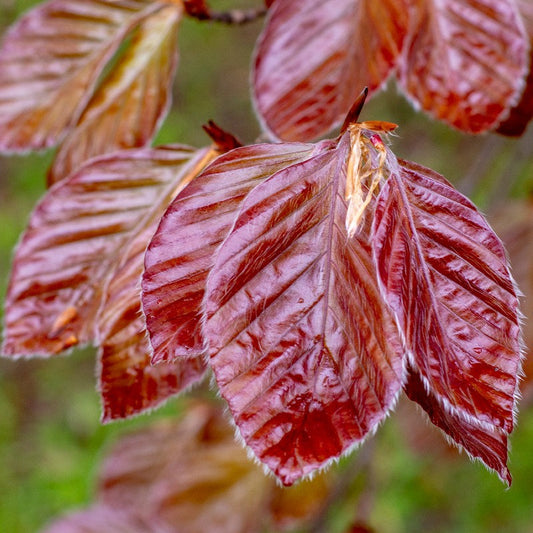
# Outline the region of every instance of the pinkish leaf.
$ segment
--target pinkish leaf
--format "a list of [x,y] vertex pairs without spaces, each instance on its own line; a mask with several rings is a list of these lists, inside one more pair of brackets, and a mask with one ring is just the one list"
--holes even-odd
[[478,133],[497,127],[520,97],[528,65],[528,40],[514,0],[449,0],[445,2],[437,0],[415,0],[410,38],[406,40],[402,58],[398,65],[398,78],[407,95],[426,112],[465,132]]
[[[372,244],[383,296],[395,314],[406,343],[413,372],[431,396],[431,407],[442,411],[430,413],[433,421],[473,455],[487,461],[487,456],[482,455],[473,436],[458,438],[462,431],[469,432],[473,427],[506,437],[513,427],[513,414],[520,361],[520,335],[518,301],[502,244],[474,205],[454,189],[437,173],[413,163],[403,161],[389,177],[380,193],[374,219]],[[497,449],[492,449],[493,457],[486,463],[506,479],[505,456]]]
[[0,51],[0,150],[21,151],[46,148],[55,144],[62,138],[66,130],[74,125],[86,104],[103,69],[129,31],[148,15],[162,6],[158,3],[145,0],[87,0],[51,0],[30,11],[19,20],[5,36]]
[[16,252],[6,302],[6,326],[3,350],[6,355],[54,354],[78,343],[87,343],[95,338],[95,319],[105,294],[105,288],[122,260],[132,241],[149,226],[157,222],[177,192],[201,170],[206,163],[217,155],[217,150],[207,148],[200,150],[179,146],[165,148],[125,151],[94,160],[70,178],[55,185],[45,196],[33,212],[29,225]]
[[151,349],[141,308],[140,287],[145,250],[156,227],[154,223],[136,236],[130,247],[125,253],[120,266],[111,279],[106,291],[106,296],[97,318],[99,353],[99,387],[102,400],[103,413],[102,417],[104,421],[127,417],[156,407],[170,397],[182,391],[202,378],[206,369],[203,359],[199,357],[151,367]]
[[373,92],[385,82],[394,66],[407,31],[409,4],[408,0],[278,0],[271,7],[265,29],[260,39],[256,53],[254,77],[254,95],[257,108],[266,128],[282,139],[306,141],[315,138],[341,123],[358,93],[366,86]]
[[[346,227],[347,205],[345,198],[347,162],[353,151],[351,134],[347,131],[338,144],[327,142],[317,145],[314,156],[303,162],[286,166],[254,189],[244,201],[232,231],[219,249],[215,264],[208,279],[205,299],[206,321],[205,331],[213,370],[222,396],[227,400],[242,437],[257,457],[287,485],[323,466],[359,442],[383,420],[400,392],[403,367],[403,353],[394,322],[380,295],[372,259],[367,220],[353,237],[349,238]],[[366,209],[371,214],[373,202]]]
[[242,201],[253,187],[285,165],[311,157],[313,145],[293,144],[289,145],[261,145],[239,148],[220,157],[178,195],[163,217],[147,251],[142,285],[143,293],[143,308],[153,350],[153,363],[173,361],[180,357],[198,356],[206,352],[201,331],[202,307],[206,278],[214,262],[215,251],[230,230]]
[[176,36],[178,24],[181,18],[182,6],[178,4],[165,6],[141,22],[133,36],[131,44],[112,71],[95,93],[77,122],[73,131],[64,141],[60,147],[48,176],[49,184],[54,183],[67,176],[89,158],[121,149],[141,147],[150,142],[167,110],[171,96],[171,88],[177,60]]

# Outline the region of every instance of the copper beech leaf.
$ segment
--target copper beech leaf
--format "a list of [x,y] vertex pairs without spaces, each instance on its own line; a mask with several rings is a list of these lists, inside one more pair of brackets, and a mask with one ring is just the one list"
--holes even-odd
[[307,141],[327,132],[334,126],[341,123],[357,94],[367,85],[372,93],[385,83],[395,64],[408,28],[409,0],[385,0],[378,2],[371,0],[277,0],[270,8],[266,26],[257,46],[253,81],[255,103],[266,128],[281,139]]
[[[254,95],[257,109],[266,129],[281,139],[306,141],[326,132],[340,122],[357,93],[367,84],[373,94],[394,71],[407,96],[418,107],[464,132],[477,133],[497,128],[520,99],[528,69],[528,38],[514,0],[454,0],[446,2],[435,0],[389,0],[382,2],[367,0],[279,0],[273,4],[256,53],[254,77]],[[517,113],[529,107],[527,91]],[[510,131],[520,126],[507,125]]]
[[167,110],[171,96],[171,88],[177,60],[176,38],[177,28],[181,16],[182,6],[178,4],[165,6],[141,22],[133,35],[131,44],[88,103],[70,135],[65,139],[60,147],[48,176],[49,183],[54,183],[67,176],[89,158],[121,149],[141,147],[150,142]]
[[207,276],[214,262],[215,252],[230,230],[242,201],[252,188],[285,165],[311,157],[314,145],[298,144],[278,146],[265,144],[239,148],[220,157],[178,195],[166,212],[147,250],[142,285],[143,308],[153,351],[153,363],[168,362],[181,357],[196,357],[206,352],[201,329],[202,306]]
[[512,136],[519,136],[523,134],[528,124],[533,116],[533,3],[529,0],[517,0],[517,4],[524,23],[530,45],[529,56],[529,69],[524,88],[520,100],[511,110],[509,115],[504,122],[499,125],[496,131],[502,134]]
[[[348,208],[346,199],[347,162],[354,150],[361,148],[352,144],[352,134],[347,132],[338,143],[322,142],[310,159],[281,169],[255,188],[245,199],[232,230],[219,249],[214,266],[208,278],[205,301],[206,322],[205,331],[211,363],[221,394],[227,401],[241,435],[254,454],[287,485],[323,466],[364,439],[385,417],[401,390],[403,370],[403,351],[392,316],[381,298],[372,258],[368,229],[369,216],[362,217],[359,231],[349,238],[346,222]],[[368,154],[379,159],[379,155],[369,140],[365,145]],[[366,211],[371,214],[374,205],[371,201]]]
[[395,315],[405,340],[411,371],[417,381],[416,390],[408,387],[408,393],[429,412],[433,422],[470,453],[498,472],[501,478],[511,483],[507,467],[507,435],[512,431],[518,375],[520,368],[520,334],[518,300],[502,243],[473,204],[459,193],[437,173],[416,164],[402,161],[383,186],[377,203],[372,232],[372,245],[382,293]]
[[106,296],[97,318],[97,341],[99,345],[99,388],[102,401],[102,420],[107,421],[124,418],[156,407],[170,397],[182,391],[202,378],[206,369],[204,361],[201,357],[179,360],[169,364],[151,365],[151,349],[148,341],[145,321],[142,314],[140,295],[140,286],[145,250],[156,228],[154,222],[137,235],[124,255],[121,265],[117,269],[107,287]]
[[404,47],[402,60],[398,63],[398,79],[406,94],[423,110],[465,132],[478,133],[497,127],[520,97],[528,65],[528,40],[514,0],[415,0],[410,35]]
[[129,31],[148,15],[161,7],[159,3],[146,0],[85,0],[51,0],[26,13],[5,35],[0,50],[0,150],[19,151],[45,148],[56,144],[75,123],[89,99],[100,74]]
[[52,187],[35,209],[16,252],[6,300],[4,354],[13,356],[58,353],[78,343],[83,344],[95,339],[95,323],[107,285],[122,262],[131,242],[149,226],[157,222],[177,192],[201,170],[219,152],[214,148],[195,149],[183,146],[124,151],[94,160],[67,179]]

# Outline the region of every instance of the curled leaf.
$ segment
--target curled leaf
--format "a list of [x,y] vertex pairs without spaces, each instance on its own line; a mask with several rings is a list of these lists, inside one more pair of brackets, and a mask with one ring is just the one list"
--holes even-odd
[[367,223],[352,238],[348,237],[345,224],[347,206],[344,196],[346,184],[346,164],[351,150],[350,137],[347,132],[337,145],[330,142],[319,143],[312,157],[300,163],[287,165],[255,188],[246,198],[231,232],[220,248],[207,283],[205,302],[206,322],[205,331],[212,366],[222,396],[227,400],[241,435],[254,454],[287,485],[323,466],[365,438],[389,412],[400,390],[403,368],[402,348],[393,319],[381,298],[373,264]]
[[0,150],[19,151],[47,148],[59,142],[67,130],[73,126],[87,103],[103,69],[129,31],[148,15],[161,7],[157,3],[146,0],[126,0],[110,1],[50,0],[28,12],[5,34],[0,51]]
[[83,162],[93,157],[118,150],[145,146],[150,142],[167,110],[171,96],[171,88],[177,60],[176,37],[177,27],[181,17],[182,6],[174,4],[162,8],[142,21],[133,35],[131,44],[88,103],[70,135],[64,140],[57,153],[48,177],[49,184],[55,183],[80,167]]

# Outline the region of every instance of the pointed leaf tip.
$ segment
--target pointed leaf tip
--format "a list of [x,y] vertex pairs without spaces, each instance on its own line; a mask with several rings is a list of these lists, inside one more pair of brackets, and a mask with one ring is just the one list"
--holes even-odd
[[346,131],[349,125],[358,122],[359,117],[361,113],[367,98],[368,94],[368,87],[365,86],[353,104],[347,115],[343,124],[340,131],[341,135]]

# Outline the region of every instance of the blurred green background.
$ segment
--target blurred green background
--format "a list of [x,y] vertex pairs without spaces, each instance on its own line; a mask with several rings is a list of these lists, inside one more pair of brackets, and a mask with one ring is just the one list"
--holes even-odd
[[[0,360],[0,531],[10,533],[36,532],[63,511],[84,506],[91,501],[97,469],[105,450],[120,434],[150,421],[150,416],[102,427],[99,421],[100,407],[95,388],[95,353],[91,348],[48,360]],[[340,531],[357,511],[380,533],[488,533],[533,532],[533,410],[524,401],[517,428],[512,437],[511,468],[515,481],[508,491],[495,476],[447,447],[434,444],[433,430],[401,405],[378,432],[372,462],[348,487],[344,496],[332,507],[330,529]],[[533,186],[531,147],[533,130],[517,141],[492,135],[468,138],[414,111],[391,82],[386,90],[367,105],[361,119],[393,121],[401,125],[393,146],[398,156],[411,159],[441,172],[489,214],[506,202],[508,197],[528,197]],[[181,55],[172,110],[155,143],[182,142],[199,146],[208,142],[200,126],[211,118],[246,142],[252,142],[259,133],[250,102],[248,88],[250,56],[262,22],[242,27],[229,27],[184,20],[179,35]],[[52,153],[22,157],[0,157],[0,295],[4,296],[13,249],[36,200],[44,193],[45,174]],[[38,2],[4,0],[0,5],[0,28],[2,32],[21,12]],[[180,411],[180,399],[171,401],[153,416],[173,416]],[[260,2],[212,1],[213,7],[220,9],[256,4]]]

